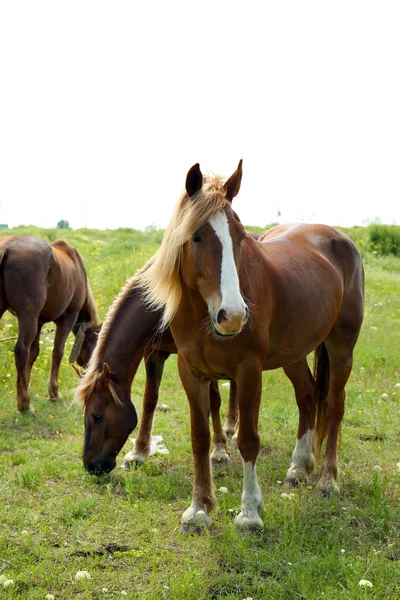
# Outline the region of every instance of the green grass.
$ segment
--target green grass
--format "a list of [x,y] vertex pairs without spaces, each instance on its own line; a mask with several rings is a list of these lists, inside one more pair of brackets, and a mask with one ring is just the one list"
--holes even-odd
[[[296,490],[290,499],[281,497],[282,485],[296,438],[297,410],[291,386],[281,370],[264,374],[260,420],[261,452],[257,466],[265,503],[265,528],[260,534],[238,535],[233,525],[242,490],[242,469],[239,454],[232,449],[232,464],[214,473],[219,507],[212,514],[212,531],[200,537],[186,537],[179,532],[180,517],[191,501],[192,469],[188,404],[179,382],[174,357],[167,361],[160,399],[170,406],[169,412],[157,412],[154,434],[162,434],[170,454],[152,456],[145,465],[127,474],[118,467],[111,475],[100,478],[87,475],[82,467],[83,421],[81,409],[70,404],[77,381],[65,355],[59,381],[65,401],[54,405],[47,400],[47,384],[53,333],[42,335],[41,353],[32,373],[31,390],[37,417],[19,415],[16,408],[13,340],[0,344],[0,572],[15,584],[0,590],[0,598],[73,598],[92,599],[125,597],[149,600],[336,599],[400,599],[400,591],[400,423],[400,367],[400,259],[393,256],[381,257],[368,251],[368,227],[347,230],[362,249],[366,272],[367,300],[365,320],[356,352],[353,372],[347,387],[347,402],[340,453],[341,497],[325,499],[315,491],[316,475],[308,488]],[[157,231],[63,231],[22,228],[11,233],[34,234],[53,241],[60,234],[82,253],[102,319],[126,279],[157,249],[162,234]],[[140,415],[145,372],[141,368],[132,387],[132,397]],[[0,323],[0,338],[14,336],[17,330],[15,319],[7,312]],[[91,580],[76,581],[74,576],[80,569],[90,572]],[[359,588],[360,579],[371,580],[374,588]],[[117,463],[133,445],[128,439]],[[221,388],[225,408],[227,403],[227,388]],[[227,494],[217,490],[226,486]]]

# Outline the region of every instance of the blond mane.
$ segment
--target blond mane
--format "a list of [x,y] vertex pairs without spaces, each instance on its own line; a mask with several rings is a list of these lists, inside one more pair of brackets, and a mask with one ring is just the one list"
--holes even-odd
[[188,199],[187,192],[183,193],[174,210],[172,218],[165,231],[161,245],[155,256],[152,264],[137,275],[135,283],[142,291],[144,299],[152,309],[164,311],[160,326],[161,330],[167,328],[177,311],[181,300],[182,294],[179,272],[182,255],[183,246],[208,219],[223,209],[227,202],[226,193],[221,178],[214,175],[211,178],[207,177],[201,190]]

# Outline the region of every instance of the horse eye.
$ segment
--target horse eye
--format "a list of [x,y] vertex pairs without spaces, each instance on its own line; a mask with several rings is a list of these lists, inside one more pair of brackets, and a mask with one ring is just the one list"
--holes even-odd
[[197,244],[201,243],[201,239],[199,235],[197,234],[195,234],[192,238],[192,242],[193,242]]
[[93,414],[92,416],[93,420],[95,423],[99,423],[103,421],[104,419],[104,415],[102,414]]

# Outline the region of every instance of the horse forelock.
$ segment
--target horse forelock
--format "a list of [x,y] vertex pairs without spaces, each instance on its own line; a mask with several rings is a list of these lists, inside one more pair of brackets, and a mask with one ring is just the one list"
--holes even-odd
[[186,192],[184,192],[175,207],[172,218],[165,231],[161,245],[155,256],[152,265],[146,270],[141,272],[137,279],[137,284],[142,290],[144,299],[154,310],[163,310],[163,315],[160,325],[161,331],[168,326],[178,309],[182,294],[179,272],[181,263],[184,244],[214,215],[224,209],[228,202],[222,180],[219,176],[213,175],[205,177],[202,189],[189,198]]

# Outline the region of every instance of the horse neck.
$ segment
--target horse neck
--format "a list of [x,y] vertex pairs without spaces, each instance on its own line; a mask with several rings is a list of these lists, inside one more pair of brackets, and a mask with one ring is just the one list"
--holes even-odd
[[77,322],[84,323],[89,323],[93,326],[100,326],[100,319],[98,313],[97,308],[91,288],[88,280],[86,278],[86,296],[85,301],[79,313],[78,317]]
[[101,346],[101,363],[107,362],[111,370],[113,379],[117,384],[130,386],[144,354],[145,349],[155,335],[161,316],[159,311],[151,311],[143,301],[137,291],[135,289],[123,299],[109,323],[104,323],[103,341],[98,341]]

